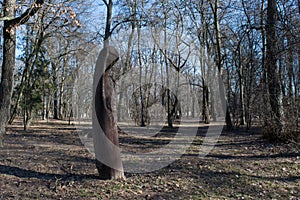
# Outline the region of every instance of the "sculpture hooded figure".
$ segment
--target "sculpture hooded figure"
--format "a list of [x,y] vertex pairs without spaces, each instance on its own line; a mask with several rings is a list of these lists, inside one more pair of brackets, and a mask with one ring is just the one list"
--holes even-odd
[[111,46],[103,48],[100,53],[98,57],[95,69],[93,87],[93,92],[94,97],[93,102],[93,134],[94,146],[96,161],[96,166],[98,170],[101,179],[115,179],[124,178],[124,173],[122,164],[118,139],[118,131],[112,107],[113,89],[110,82],[109,77],[109,70],[115,65],[119,58],[119,54],[115,48]]

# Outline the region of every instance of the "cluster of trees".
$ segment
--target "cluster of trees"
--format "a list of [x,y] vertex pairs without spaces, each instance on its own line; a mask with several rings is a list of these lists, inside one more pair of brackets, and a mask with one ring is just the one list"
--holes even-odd
[[[85,1],[80,2],[78,1],[22,1],[9,0],[1,2],[3,27],[2,36],[3,45],[2,48],[1,93],[0,100],[1,116],[0,120],[1,128],[1,136],[5,131],[6,123],[12,123],[16,116],[23,116],[24,120],[24,130],[29,125],[32,118],[36,116],[40,116],[44,119],[51,116],[56,119],[65,117],[70,114],[71,110],[69,99],[72,92],[71,89],[72,82],[76,74],[76,68],[79,64],[79,60],[83,60],[85,55],[89,47],[89,40],[93,40],[91,36],[92,30],[85,29],[79,21],[79,15],[86,14],[91,11]],[[82,21],[91,19],[86,16]],[[82,5],[79,9],[77,3]]]
[[[139,73],[134,79],[138,80],[140,86],[123,88],[117,92],[117,100],[119,105],[124,104],[127,108],[134,107],[131,116],[137,124],[142,126],[149,123],[148,107],[158,100],[166,108],[168,125],[172,126],[174,119],[175,97],[187,91],[177,91],[179,84],[176,77],[171,75],[171,71],[182,75],[190,81],[190,90],[202,97],[200,102],[195,102],[193,96],[177,109],[176,114],[194,117],[194,105],[198,103],[202,111],[202,118],[206,124],[217,119],[220,108],[225,109],[227,129],[242,126],[250,129],[254,121],[263,126],[265,136],[272,140],[282,140],[297,139],[299,135],[299,80],[300,76],[299,63],[299,16],[299,1],[290,1],[260,0],[252,2],[240,1],[220,1],[216,0],[204,1],[191,1],[161,1],[157,2],[139,1],[133,1],[119,2],[115,5],[116,13],[112,18],[112,38],[117,41],[118,46],[124,53],[124,62],[118,70],[113,72],[113,78],[116,83],[120,75],[133,69]],[[157,82],[171,89],[166,92],[167,103],[159,100],[163,95],[158,92],[162,88],[148,84]],[[214,105],[216,93],[223,94],[223,84],[225,84],[225,95],[220,97],[224,105]],[[220,76],[217,92],[211,79]],[[122,97],[127,95],[133,95],[131,102],[122,102]],[[118,113],[118,117],[122,119],[122,113]],[[126,95],[122,91],[129,91]],[[124,41],[124,37],[129,39]]]
[[[186,77],[190,83],[190,89],[200,97],[200,101],[190,98],[187,105],[174,105],[179,91],[164,90],[165,100],[160,102],[166,107],[168,125],[171,127],[177,115],[193,116],[196,103],[202,109],[201,116],[206,124],[218,118],[217,105],[213,105],[214,87],[210,82],[210,77],[220,76],[218,89],[222,92],[224,83],[226,94],[221,101],[226,103],[226,123],[228,129],[245,125],[249,130],[255,119],[264,127],[265,135],[274,140],[296,139],[299,135],[300,87],[300,38],[299,34],[300,24],[300,2],[295,0],[257,0],[251,1],[239,0],[207,0],[169,1],[123,0],[119,1],[105,0],[100,1],[66,0],[42,0],[30,1],[2,0],[0,6],[2,13],[1,51],[2,63],[0,91],[0,138],[4,134],[7,123],[12,123],[16,116],[23,116],[25,130],[33,117],[64,119],[76,117],[83,114],[71,101],[76,92],[72,87],[80,69],[93,74],[95,59],[86,60],[86,56],[100,44],[112,39],[122,54],[122,63],[110,72],[114,83],[118,82],[124,73],[133,69],[139,72],[140,83],[151,83],[158,79],[167,89],[178,83],[176,76],[171,76],[172,71]],[[148,124],[147,107],[151,101],[149,94],[156,90],[153,84],[149,89],[141,87],[131,88],[136,97],[126,105],[135,104],[135,119],[139,125]],[[124,92],[117,91],[117,104],[124,104]],[[118,118],[122,120],[122,110],[118,114]],[[92,107],[87,105],[87,110]]]

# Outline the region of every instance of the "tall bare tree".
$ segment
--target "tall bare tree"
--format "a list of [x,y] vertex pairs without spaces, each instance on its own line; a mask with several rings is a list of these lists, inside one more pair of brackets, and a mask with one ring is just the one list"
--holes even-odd
[[278,63],[277,64],[278,58],[278,35],[276,26],[277,22],[278,13],[277,8],[277,4],[276,0],[268,0],[267,14],[266,35],[266,65],[268,82],[269,98],[270,103],[271,107],[271,124],[274,128],[271,130],[274,132],[269,134],[274,134],[273,138],[277,140],[283,137],[284,130],[283,119],[283,109],[280,78]]
[[227,100],[226,99],[225,94],[222,77],[223,72],[223,66],[224,60],[222,50],[222,45],[220,27],[219,4],[219,0],[213,0],[215,1],[210,0],[210,6],[212,10],[213,14],[214,24],[214,28],[216,40],[216,52],[217,56],[216,63],[218,72],[219,80],[219,88],[222,100],[222,107],[226,109],[224,110],[225,114],[226,124],[228,130],[231,130],[233,127],[232,123],[229,109]]

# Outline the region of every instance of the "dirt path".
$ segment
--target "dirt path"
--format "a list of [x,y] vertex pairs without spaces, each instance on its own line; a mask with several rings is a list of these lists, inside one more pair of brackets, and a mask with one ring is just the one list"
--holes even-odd
[[[260,134],[255,134],[240,132],[222,134],[218,143],[210,154],[203,158],[199,158],[198,154],[204,134],[198,134],[189,150],[178,160],[167,167],[154,172],[142,174],[127,174],[127,179],[120,181],[105,181],[97,179],[97,173],[92,156],[81,143],[74,126],[68,126],[67,122],[50,120],[49,123],[43,122],[37,122],[27,131],[22,131],[21,124],[16,123],[10,127],[6,139],[5,147],[0,150],[0,199],[299,199],[300,189],[300,163],[299,144],[289,144],[279,145],[269,144],[262,140]],[[144,148],[146,143],[137,141],[122,133],[120,140],[123,146],[129,148]],[[170,139],[172,135],[166,132],[163,136],[163,140]],[[148,146],[148,150],[156,147],[157,143]],[[159,145],[165,145],[162,141]],[[199,132],[203,131],[200,127]]]

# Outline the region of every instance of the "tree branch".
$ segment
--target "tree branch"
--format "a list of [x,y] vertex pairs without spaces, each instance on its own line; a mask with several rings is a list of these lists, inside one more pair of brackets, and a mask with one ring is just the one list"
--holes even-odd
[[31,17],[37,13],[37,12],[40,8],[44,2],[44,0],[36,0],[32,7],[27,9],[22,15],[13,19],[9,20],[11,22],[9,22],[11,26],[14,26],[26,23],[30,18]]
[[104,6],[108,7],[108,2],[106,0],[102,0],[102,2],[106,5]]
[[127,19],[125,20],[124,20],[120,22],[119,22],[116,24],[114,26],[111,30],[110,33],[112,34],[116,28],[122,24],[129,22],[135,22],[138,20],[132,19]]

